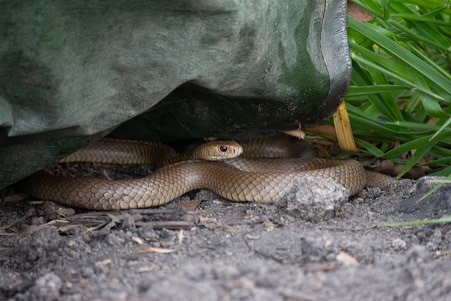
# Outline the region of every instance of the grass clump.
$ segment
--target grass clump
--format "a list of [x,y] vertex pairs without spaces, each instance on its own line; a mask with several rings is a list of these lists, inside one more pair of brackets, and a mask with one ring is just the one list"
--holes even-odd
[[427,166],[434,170],[439,170],[433,174],[447,176],[451,174],[451,77],[450,72],[451,34],[451,8],[448,0],[409,0],[405,1],[369,0],[353,0],[355,4],[371,13],[375,19],[364,24],[349,16],[348,23],[348,30],[353,68],[351,84],[346,98],[346,102],[357,143],[373,156],[405,164],[398,177],[404,174],[415,165]]

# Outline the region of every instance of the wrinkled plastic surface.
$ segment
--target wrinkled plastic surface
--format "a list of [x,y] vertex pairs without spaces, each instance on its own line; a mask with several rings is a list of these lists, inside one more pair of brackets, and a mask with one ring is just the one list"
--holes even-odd
[[346,1],[327,0],[265,1],[258,0],[240,1],[223,0],[185,1],[71,1],[3,0],[0,6],[0,188],[10,184],[51,163],[92,140],[111,132],[113,136],[162,141],[169,141],[210,136],[225,136],[254,129],[283,129],[318,123],[331,115],[345,94],[350,75],[350,65],[345,27]]

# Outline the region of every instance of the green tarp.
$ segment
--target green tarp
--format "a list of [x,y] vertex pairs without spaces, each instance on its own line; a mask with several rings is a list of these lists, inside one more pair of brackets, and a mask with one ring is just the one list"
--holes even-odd
[[114,136],[159,141],[169,141],[210,136],[228,136],[245,131],[288,129],[321,122],[330,116],[344,96],[350,77],[350,63],[346,31],[346,0],[310,1],[306,0],[286,1],[253,0],[241,1],[224,0],[160,1],[108,1],[92,0],[75,1],[3,0],[0,6],[0,188],[10,184],[51,163],[92,140],[110,133]]

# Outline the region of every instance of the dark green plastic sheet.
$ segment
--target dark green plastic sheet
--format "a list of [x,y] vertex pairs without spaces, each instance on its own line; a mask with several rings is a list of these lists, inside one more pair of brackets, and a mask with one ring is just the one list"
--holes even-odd
[[222,0],[164,1],[105,1],[95,0],[69,1],[9,0],[0,3],[0,187],[5,187],[48,165],[92,140],[108,134],[118,137],[159,141],[170,141],[211,136],[229,137],[244,132],[272,131],[319,123],[331,115],[345,94],[350,76],[350,63],[346,32],[346,0],[310,1],[306,0],[286,1],[253,0],[241,1]]

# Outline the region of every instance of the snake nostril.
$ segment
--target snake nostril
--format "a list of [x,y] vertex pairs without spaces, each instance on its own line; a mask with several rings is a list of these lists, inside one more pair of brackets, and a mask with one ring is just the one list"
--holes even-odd
[[219,148],[221,152],[226,152],[228,149],[228,147],[224,145],[221,145]]

